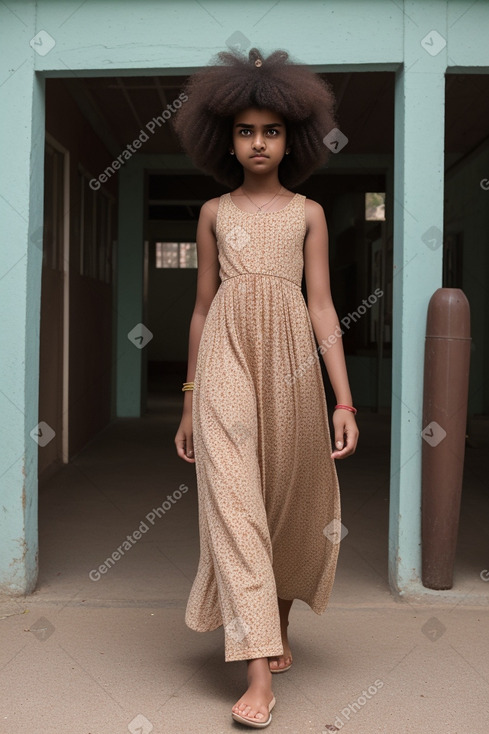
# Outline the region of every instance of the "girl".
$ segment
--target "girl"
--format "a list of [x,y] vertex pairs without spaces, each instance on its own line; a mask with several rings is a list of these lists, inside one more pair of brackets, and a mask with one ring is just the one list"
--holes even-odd
[[[197,230],[198,273],[196,302],[190,326],[188,366],[182,419],[175,438],[178,455],[187,462],[195,462],[199,504],[200,562],[187,604],[185,622],[192,630],[205,631],[224,625],[225,661],[247,660],[248,689],[232,708],[233,719],[254,728],[268,727],[274,702],[270,675],[290,669],[293,660],[287,637],[288,615],[294,598],[302,599],[319,615],[326,609],[335,574],[341,529],[339,488],[334,462],[355,452],[358,434],[341,339],[341,331],[330,294],[327,227],[322,206],[289,189],[306,179],[328,156],[323,139],[335,126],[334,97],[330,87],[306,67],[289,62],[287,52],[277,50],[265,59],[256,48],[248,56],[221,51],[216,64],[191,76],[186,88],[188,99],[176,115],[175,126],[184,148],[196,164],[232,190],[203,204]],[[332,452],[324,390],[315,336],[338,403],[333,415],[336,450]],[[306,281],[307,307],[301,289],[303,273]]]

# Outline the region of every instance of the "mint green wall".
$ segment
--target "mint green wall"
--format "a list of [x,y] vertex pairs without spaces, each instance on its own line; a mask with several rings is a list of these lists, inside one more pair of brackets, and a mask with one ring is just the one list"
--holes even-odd
[[142,395],[141,390],[143,377],[144,347],[139,348],[138,343],[130,340],[128,336],[137,325],[143,323],[143,270],[144,252],[142,244],[144,237],[144,178],[139,165],[125,165],[119,172],[119,210],[117,260],[117,351],[116,374],[117,413],[118,417],[135,417],[141,414]]
[[[392,406],[392,467],[390,516],[389,575],[392,588],[404,593],[420,591],[420,524],[421,408],[424,335],[418,324],[424,323],[429,298],[441,282],[442,248],[431,250],[421,240],[429,228],[443,229],[443,157],[444,71],[489,71],[489,3],[413,0],[395,3],[390,0],[311,2],[284,0],[266,7],[262,2],[186,2],[88,0],[80,4],[47,0],[15,2],[15,13],[0,3],[0,21],[3,31],[0,105],[5,112],[1,136],[3,173],[0,207],[4,240],[0,249],[0,308],[4,317],[0,327],[3,354],[0,393],[2,416],[2,511],[0,515],[0,583],[13,594],[32,591],[37,574],[37,445],[28,435],[37,422],[39,307],[41,258],[37,233],[42,223],[43,75],[185,74],[204,64],[236,33],[244,35],[246,45],[257,45],[267,52],[280,46],[317,71],[396,70],[394,190],[394,328]],[[131,253],[129,239],[137,237],[136,224],[132,236],[122,236],[119,252],[118,403],[121,414],[137,415],[140,402],[141,366],[135,353],[127,350],[125,329],[141,318],[142,262]],[[446,40],[446,46],[433,56],[420,43],[434,29]],[[125,200],[139,223],[142,214],[129,192],[139,193],[137,176],[126,189]],[[349,158],[346,150],[341,153],[341,166]],[[41,36],[31,48],[30,41],[41,31]]]
[[[418,29],[408,24],[407,29],[406,66],[415,66],[411,74],[403,68],[396,73],[395,108],[395,163],[393,332],[393,363],[392,386],[390,527],[389,537],[390,555],[389,577],[391,585],[401,592],[417,584],[421,559],[420,536],[422,396],[426,310],[430,296],[442,283],[442,247],[430,250],[422,240],[423,234],[432,228],[443,231],[443,215],[444,63],[447,59],[420,56],[414,42],[418,35]],[[428,7],[423,13],[425,27],[433,28],[439,20],[438,14]]]
[[[193,170],[190,162],[182,155],[149,155],[141,154],[132,157],[119,172],[119,220],[118,224],[119,238],[117,253],[117,294],[116,298],[117,326],[116,399],[116,413],[118,417],[135,417],[140,415],[144,401],[146,373],[145,369],[155,334],[149,329],[148,340],[140,350],[128,338],[128,334],[139,324],[149,327],[148,314],[142,309],[145,300],[144,287],[144,263],[142,242],[151,240],[154,234],[145,221],[144,179],[145,171],[153,169],[160,171]],[[162,338],[161,333],[156,335],[158,342]],[[188,333],[185,338],[188,344]]]
[[3,30],[0,99],[2,122],[0,138],[0,159],[2,163],[0,198],[0,215],[2,237],[0,252],[0,415],[0,592],[15,594],[33,588],[37,577],[37,457],[38,445],[29,435],[38,423],[38,377],[42,240],[42,226],[44,147],[44,81],[33,74],[33,60],[28,41],[35,35],[35,7],[28,7],[21,24],[3,5],[0,10],[0,26]]

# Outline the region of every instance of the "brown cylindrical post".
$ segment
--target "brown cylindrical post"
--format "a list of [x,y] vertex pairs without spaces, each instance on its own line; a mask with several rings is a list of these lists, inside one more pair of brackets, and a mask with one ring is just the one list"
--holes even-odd
[[462,290],[454,288],[439,288],[433,295],[428,306],[425,353],[422,446],[422,582],[425,587],[439,590],[452,588],[459,519],[463,475],[470,359],[470,310],[469,303]]

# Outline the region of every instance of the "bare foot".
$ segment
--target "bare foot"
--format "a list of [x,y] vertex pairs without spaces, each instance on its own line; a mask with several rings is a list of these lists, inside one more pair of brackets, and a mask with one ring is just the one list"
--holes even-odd
[[287,627],[289,623],[287,622],[285,625],[281,624],[281,629],[283,649],[283,654],[279,656],[273,656],[269,658],[269,666],[271,671],[280,670],[289,667],[292,663],[292,656],[287,635]]
[[248,688],[245,693],[232,708],[232,712],[240,715],[258,723],[264,723],[269,717],[269,705],[273,699],[273,695],[271,687],[271,673],[268,666],[268,658],[257,658],[248,661],[248,670],[247,674]]

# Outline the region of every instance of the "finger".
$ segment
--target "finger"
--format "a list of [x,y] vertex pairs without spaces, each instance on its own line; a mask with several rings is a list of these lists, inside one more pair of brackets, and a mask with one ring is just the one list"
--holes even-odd
[[346,438],[345,444],[342,450],[337,450],[332,453],[332,458],[344,458],[351,455],[355,452],[357,444],[357,435],[353,438],[348,434]]
[[335,451],[331,454],[331,458],[336,459],[343,459],[349,456],[354,453],[354,449],[349,447],[345,447],[343,450],[339,451],[339,450]]
[[344,425],[343,427],[335,429],[335,449],[337,450],[341,450],[344,448],[345,444],[344,435],[345,437],[344,429]]
[[337,447],[331,455],[331,458],[338,459],[346,458],[355,452],[357,440],[357,435],[352,437],[351,433],[346,432],[345,437],[344,443],[342,448]]
[[359,433],[358,429],[354,429],[347,432],[346,441],[346,445],[350,448],[350,453],[354,453],[356,449],[358,441]]
[[196,461],[193,457],[193,450],[191,455],[187,457],[186,446],[185,441],[177,441],[176,445],[178,456],[184,460],[190,463],[194,463]]

